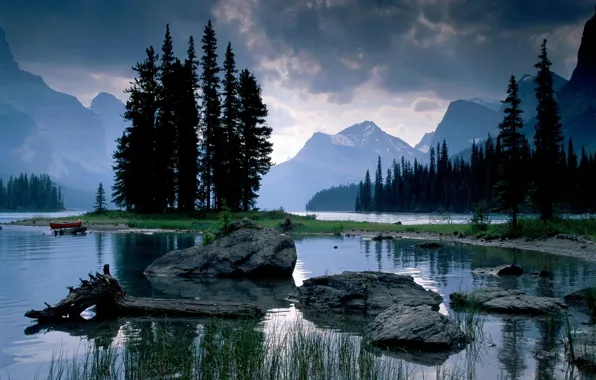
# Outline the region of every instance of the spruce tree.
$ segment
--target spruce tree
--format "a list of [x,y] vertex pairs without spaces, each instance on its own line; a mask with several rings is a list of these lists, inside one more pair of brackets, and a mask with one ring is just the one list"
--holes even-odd
[[535,66],[538,71],[535,93],[538,100],[534,141],[535,149],[534,158],[535,186],[533,196],[534,203],[540,213],[542,220],[551,220],[554,216],[554,204],[560,200],[560,169],[561,151],[563,138],[561,130],[561,125],[558,106],[553,88],[553,80],[550,68],[552,64],[547,55],[546,39],[542,44],[538,62]]
[[237,72],[235,60],[235,56],[230,42],[226,49],[224,65],[223,64],[224,77],[222,82],[223,90],[222,118],[224,150],[224,160],[225,176],[223,177],[220,185],[226,204],[231,210],[236,211],[241,208],[242,200],[242,190],[240,178],[241,174],[240,169],[241,165],[240,158],[240,126],[238,114],[239,108],[238,87]]
[[113,200],[116,205],[142,213],[155,212],[155,177],[153,169],[156,163],[154,154],[155,140],[155,120],[158,104],[158,91],[159,87],[157,79],[158,69],[157,64],[158,56],[150,46],[146,51],[147,56],[144,61],[135,65],[132,69],[138,73],[132,85],[126,92],[130,94],[124,115],[124,119],[130,123],[119,140],[117,149],[113,156],[115,161],[114,170],[115,182],[113,188]]
[[105,191],[102,182],[100,182],[96,192],[95,201],[94,212],[100,214],[106,211],[106,200]]
[[497,200],[500,210],[510,213],[513,228],[517,230],[518,213],[519,205],[523,202],[524,192],[525,175],[522,164],[523,144],[524,137],[521,133],[523,126],[522,111],[520,108],[521,101],[519,97],[516,78],[511,75],[507,92],[508,95],[504,102],[506,104],[504,120],[499,125],[499,132],[498,139],[501,151],[499,167],[498,171],[500,180],[496,183],[497,196]]
[[260,188],[261,177],[266,174],[272,166],[271,157],[273,147],[270,138],[273,129],[265,124],[268,110],[262,99],[262,90],[254,75],[245,69],[240,72],[238,85],[239,101],[239,130],[241,173],[240,180],[242,188],[242,210],[247,211],[253,207],[258,196],[257,192]]
[[220,69],[217,62],[217,41],[211,21],[210,19],[204,30],[204,34],[202,38],[202,46],[203,54],[201,58],[201,65],[203,70],[200,77],[200,87],[202,92],[201,113],[202,114],[200,127],[202,138],[200,147],[201,153],[201,162],[200,169],[201,183],[202,187],[201,192],[205,196],[204,204],[206,209],[210,210],[213,206],[217,207],[217,204],[213,204],[214,182],[214,177],[221,175],[217,171],[221,166],[216,167],[214,158],[216,148],[221,146],[221,142],[216,140],[221,137],[220,130],[220,111],[221,107],[219,95],[220,81],[219,77]]
[[158,93],[158,106],[155,133],[156,140],[155,147],[155,180],[154,184],[155,200],[155,208],[161,212],[166,212],[168,208],[173,207],[175,203],[176,185],[176,164],[177,160],[176,137],[176,103],[182,89],[178,86],[175,69],[175,59],[173,51],[173,43],[170,31],[169,24],[167,24],[165,37],[162,47],[161,63],[159,67],[158,76],[161,83]]
[[370,212],[372,209],[372,186],[370,174],[367,169],[363,186],[363,190],[361,193],[361,203],[362,211],[366,212]]
[[383,210],[383,201],[384,197],[383,188],[383,178],[381,158],[382,157],[378,156],[377,166],[375,174],[374,192],[373,199],[373,210],[379,212]]
[[183,64],[177,60],[175,64],[175,70],[179,90],[176,110],[177,130],[177,171],[178,183],[177,192],[178,210],[191,213],[195,210],[198,197],[198,188],[199,142],[198,138],[199,114],[196,96],[198,88],[198,77],[197,70],[198,64],[194,44],[194,40],[191,35],[188,42],[187,56]]

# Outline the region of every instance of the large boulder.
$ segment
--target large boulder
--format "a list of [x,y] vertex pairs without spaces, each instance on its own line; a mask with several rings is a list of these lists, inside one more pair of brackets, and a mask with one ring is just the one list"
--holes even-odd
[[411,276],[388,273],[367,271],[363,272],[354,272],[346,271],[340,274],[335,275],[316,277],[305,280],[302,286],[298,288],[293,297],[297,302],[298,308],[313,309],[324,312],[335,312],[354,313],[364,315],[377,315],[391,306],[400,305],[413,307],[424,305],[430,306],[431,310],[438,310],[440,305],[443,301],[442,297],[436,292],[424,289],[421,285],[417,284]]
[[172,251],[154,261],[145,271],[146,275],[190,277],[221,277],[234,278],[247,277],[270,278],[291,278],[297,259],[296,247],[294,241],[288,236],[269,228],[263,228],[246,223],[236,222],[228,231],[232,231],[219,237],[214,241],[206,245],[201,244],[186,249]]
[[505,290],[497,288],[485,288],[466,293],[461,293],[457,292],[450,295],[451,307],[455,309],[460,308],[473,308],[488,312],[511,314],[541,315],[560,312],[567,308],[567,304],[562,300],[555,298],[531,296],[520,290]]
[[461,329],[458,324],[436,311],[430,306],[426,305],[411,307],[400,305],[394,305],[377,316],[367,329],[369,338],[372,344],[382,349],[401,352],[406,352],[415,356],[432,355],[431,365],[441,364],[453,353],[462,350],[471,340]]

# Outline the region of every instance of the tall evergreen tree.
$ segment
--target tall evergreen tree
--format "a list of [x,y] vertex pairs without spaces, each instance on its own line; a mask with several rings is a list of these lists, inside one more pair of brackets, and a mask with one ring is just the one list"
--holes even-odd
[[262,99],[262,90],[254,75],[245,69],[240,72],[238,85],[239,101],[239,137],[241,153],[240,160],[241,164],[242,202],[242,210],[247,211],[254,206],[257,196],[257,192],[260,188],[260,180],[272,167],[271,156],[273,145],[270,140],[272,128],[265,124],[265,119],[268,115],[268,110]]
[[94,211],[99,214],[105,212],[106,208],[106,197],[104,188],[102,182],[100,182],[96,192],[95,201]]
[[205,207],[208,211],[213,207],[219,206],[213,202],[214,187],[214,177],[220,176],[218,170],[222,167],[215,162],[216,149],[222,144],[217,140],[221,138],[220,127],[220,118],[221,104],[219,94],[220,83],[219,74],[221,70],[217,62],[217,41],[211,21],[210,19],[204,30],[204,34],[202,38],[202,46],[203,54],[201,58],[201,65],[203,70],[200,77],[200,87],[202,92],[201,113],[201,132],[202,138],[200,150],[201,150],[201,161],[200,170],[202,189],[202,193],[205,197]]
[[223,68],[224,72],[224,77],[222,82],[223,88],[222,120],[223,134],[224,138],[221,141],[225,143],[224,158],[225,176],[223,177],[220,185],[226,204],[231,210],[236,211],[241,208],[242,200],[242,191],[241,182],[237,180],[241,177],[240,145],[240,126],[238,113],[239,109],[238,87],[237,72],[235,60],[235,56],[230,43],[229,43],[226,50]]
[[546,39],[542,44],[538,63],[534,66],[539,70],[535,81],[537,85],[535,92],[538,101],[534,141],[535,149],[535,186],[533,196],[533,201],[540,213],[542,221],[554,218],[554,204],[560,200],[560,166],[562,142],[563,140],[558,106],[553,88],[553,80],[550,68],[552,64],[547,55]]
[[114,203],[139,212],[149,212],[156,211],[154,190],[155,180],[153,168],[156,162],[154,153],[155,143],[155,122],[158,105],[158,94],[159,90],[157,61],[158,57],[153,48],[149,47],[146,51],[147,58],[142,62],[136,64],[133,68],[137,75],[131,87],[125,91],[130,94],[123,117],[131,124],[125,130],[123,135],[118,141],[117,150],[114,154],[115,163],[114,168],[115,181],[113,189]]
[[366,212],[370,212],[372,209],[372,186],[370,174],[368,170],[366,172],[360,199],[362,211]]
[[382,211],[383,209],[384,192],[383,191],[383,176],[382,169],[381,158],[379,155],[375,175],[374,191],[373,200],[373,207],[374,211]]
[[177,160],[176,137],[177,133],[176,104],[181,88],[179,88],[175,70],[175,60],[173,49],[173,43],[170,31],[169,24],[167,24],[165,38],[162,46],[161,63],[159,67],[158,76],[160,83],[158,94],[158,104],[155,133],[156,140],[154,158],[155,156],[155,180],[154,184],[155,200],[155,208],[161,212],[166,212],[169,207],[173,207],[175,203],[176,185],[176,164]]
[[178,194],[177,198],[179,211],[194,212],[198,195],[198,188],[199,142],[198,138],[199,116],[196,94],[199,87],[197,70],[198,64],[192,35],[188,42],[187,56],[183,64],[177,60],[175,69],[179,90],[178,94],[179,100],[176,107],[177,127],[177,158]]
[[499,168],[499,174],[500,180],[496,183],[497,199],[501,210],[510,213],[512,220],[513,229],[517,228],[518,213],[519,205],[523,202],[524,194],[525,175],[522,164],[523,160],[522,154],[524,137],[521,133],[523,126],[522,111],[520,108],[521,101],[519,97],[516,77],[511,75],[507,92],[508,95],[504,102],[506,104],[504,120],[499,125],[499,131],[498,140],[500,143],[501,154]]

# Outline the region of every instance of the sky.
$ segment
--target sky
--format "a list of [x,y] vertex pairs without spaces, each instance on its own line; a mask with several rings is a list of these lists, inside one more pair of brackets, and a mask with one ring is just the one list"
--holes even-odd
[[568,79],[575,66],[584,23],[594,14],[595,0],[168,0],[2,0],[0,4],[0,26],[4,28],[14,56],[22,69],[41,75],[52,88],[75,96],[86,106],[100,92],[108,92],[125,101],[125,90],[133,76],[131,66],[144,58],[145,49],[150,45],[160,49],[166,26],[170,22],[176,53],[184,55],[190,34],[200,41],[207,20],[212,19],[222,53],[229,40],[236,54],[238,66],[253,71],[262,85],[264,98],[270,112],[268,123],[273,128],[274,162],[281,162],[295,155],[314,132],[334,134],[355,123],[372,120],[387,132],[415,145],[425,133],[435,130],[451,100],[479,97],[499,100],[505,92],[509,75],[533,74],[541,40],[546,37],[554,71]]

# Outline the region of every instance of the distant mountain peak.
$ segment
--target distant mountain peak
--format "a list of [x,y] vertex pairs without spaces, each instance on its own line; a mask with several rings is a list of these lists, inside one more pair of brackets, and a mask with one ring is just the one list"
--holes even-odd
[[114,95],[109,93],[104,92],[100,92],[91,102],[90,109],[95,110],[98,108],[108,106],[124,106],[123,102]]
[[12,54],[9,44],[8,44],[4,30],[1,26],[0,29],[0,71],[15,71],[20,69]]

